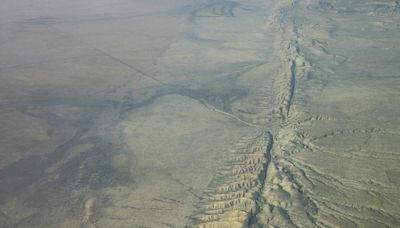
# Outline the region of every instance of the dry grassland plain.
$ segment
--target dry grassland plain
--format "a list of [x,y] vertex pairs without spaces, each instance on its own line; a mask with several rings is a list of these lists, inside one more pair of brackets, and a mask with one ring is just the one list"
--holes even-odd
[[0,227],[81,228],[136,227],[195,227],[202,228],[261,227],[400,227],[400,2],[393,0],[144,0],[86,0],[78,1],[56,0],[1,0],[0,9]]

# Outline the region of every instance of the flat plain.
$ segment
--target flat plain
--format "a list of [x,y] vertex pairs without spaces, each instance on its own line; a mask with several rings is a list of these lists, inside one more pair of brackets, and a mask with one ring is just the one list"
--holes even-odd
[[244,227],[400,227],[400,2],[392,0],[281,0],[88,0],[78,1],[56,0],[2,0],[0,7],[0,227],[68,227],[95,228],[118,227],[190,227],[209,228]]

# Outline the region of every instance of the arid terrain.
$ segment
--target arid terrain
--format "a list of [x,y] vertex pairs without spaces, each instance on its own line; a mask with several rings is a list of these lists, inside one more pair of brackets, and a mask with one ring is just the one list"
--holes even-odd
[[0,9],[0,227],[81,228],[172,227],[225,228],[234,227],[400,227],[400,2],[393,0],[163,0],[1,0]]

